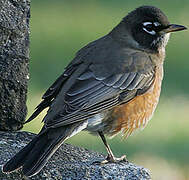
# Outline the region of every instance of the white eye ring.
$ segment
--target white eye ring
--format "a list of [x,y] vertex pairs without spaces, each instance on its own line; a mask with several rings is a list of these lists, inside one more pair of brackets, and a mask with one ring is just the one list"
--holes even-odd
[[162,25],[158,22],[154,22],[154,24],[153,22],[154,26],[157,26],[155,27]]
[[153,30],[149,31],[145,28],[145,26],[154,24],[156,27],[158,24],[158,22],[153,23],[151,22],[144,22],[143,25],[144,26],[143,29],[144,31],[152,35],[155,35],[157,33]]
[[144,21],[143,26],[146,26],[152,24],[152,22],[145,22]]
[[150,31],[149,31],[145,28],[143,26],[143,30],[152,35],[155,35],[156,33],[154,30]]

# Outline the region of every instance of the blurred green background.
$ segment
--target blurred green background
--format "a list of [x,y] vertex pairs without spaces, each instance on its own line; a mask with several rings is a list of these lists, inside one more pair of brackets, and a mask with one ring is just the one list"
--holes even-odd
[[[160,0],[158,1],[150,0],[62,0],[45,1],[39,0],[33,0],[31,4],[31,21],[30,25],[31,29],[31,43],[30,78],[28,94],[28,117],[33,111],[35,106],[37,106],[43,93],[63,71],[65,67],[79,49],[88,43],[108,33],[128,12],[141,5],[153,5],[162,9],[169,18],[170,22],[184,25],[189,27],[189,0]],[[123,142],[120,135],[108,141],[117,157],[125,153],[130,161],[149,169],[152,175],[153,179],[162,180],[189,180],[189,84],[189,31],[174,33],[171,38],[167,47],[167,55],[165,63],[165,73],[160,102],[154,116],[146,128],[142,132],[136,133]],[[79,146],[105,153],[104,147],[100,139],[85,132],[83,132],[67,141],[67,142]],[[24,127],[24,130],[38,133],[42,125],[41,120],[45,112],[35,120]]]

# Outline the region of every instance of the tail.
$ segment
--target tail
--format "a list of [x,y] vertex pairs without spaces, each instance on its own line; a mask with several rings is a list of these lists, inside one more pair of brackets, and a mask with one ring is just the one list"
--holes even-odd
[[3,166],[2,170],[4,173],[8,173],[14,171],[19,168],[22,167],[23,174],[27,176],[32,176],[36,174],[44,167],[48,160],[66,139],[77,133],[82,130],[86,128],[86,123],[82,122],[52,129],[46,129],[48,130],[42,129],[42,130],[30,143],[21,150],[11,159]]

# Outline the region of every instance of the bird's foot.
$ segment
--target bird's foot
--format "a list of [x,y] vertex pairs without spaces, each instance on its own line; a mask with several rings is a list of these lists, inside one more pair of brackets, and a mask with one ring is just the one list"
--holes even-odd
[[124,155],[119,158],[113,157],[115,156],[108,155],[105,160],[101,161],[94,161],[93,164],[97,164],[102,165],[109,163],[117,163],[124,162],[128,162],[127,158],[126,160],[126,155]]
[[116,158],[115,156],[108,155],[106,159],[101,162],[101,164],[112,163],[126,162],[128,162],[127,158],[126,160],[126,155],[121,156],[120,158]]

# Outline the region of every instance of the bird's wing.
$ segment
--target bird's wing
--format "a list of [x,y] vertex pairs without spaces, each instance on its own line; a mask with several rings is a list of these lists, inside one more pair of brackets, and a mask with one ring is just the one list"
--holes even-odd
[[43,100],[42,101],[36,108],[36,109],[33,114],[29,117],[27,121],[24,122],[27,123],[31,121],[40,114],[43,110],[51,105],[54,99],[55,99],[61,88],[66,81],[75,71],[82,62],[83,61],[72,61],[66,68],[65,70],[57,79],[47,90],[42,97]]
[[[45,108],[50,107],[54,100],[57,96],[65,83],[74,73],[83,62],[83,58],[88,55],[92,48],[93,50],[95,45],[96,45],[96,41],[99,41],[97,40],[90,43],[78,51],[75,58],[71,61],[65,69],[65,70],[59,77],[47,90],[42,97],[42,102],[37,106],[35,111],[34,112],[28,119],[28,120],[24,122],[27,123],[31,121],[41,113]],[[99,39],[104,39],[104,37]]]
[[111,108],[119,104],[125,103],[129,101],[135,97],[139,94],[145,93],[151,86],[153,82],[155,74],[155,67],[152,66],[150,56],[149,58],[146,54],[136,53],[131,56],[132,58],[126,68],[124,64],[120,66],[114,65],[117,66],[116,72],[114,67],[108,71],[104,69],[104,76],[103,73],[103,69],[99,69],[105,65],[92,63],[86,68],[84,72],[80,74],[72,85],[67,91],[64,96],[64,106],[62,107],[62,111],[57,114],[52,118],[45,120],[46,127],[57,127],[66,125],[85,120],[95,114],[100,112]]

